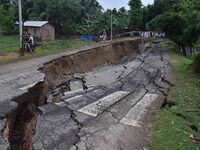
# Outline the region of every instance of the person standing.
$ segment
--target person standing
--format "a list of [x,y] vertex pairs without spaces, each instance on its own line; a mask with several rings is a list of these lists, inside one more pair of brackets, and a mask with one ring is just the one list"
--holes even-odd
[[107,40],[107,34],[105,30],[104,29],[103,36],[103,41]]
[[28,38],[28,46],[29,52],[32,52],[33,51],[34,43],[34,39],[32,35],[31,34],[27,34],[29,35]]

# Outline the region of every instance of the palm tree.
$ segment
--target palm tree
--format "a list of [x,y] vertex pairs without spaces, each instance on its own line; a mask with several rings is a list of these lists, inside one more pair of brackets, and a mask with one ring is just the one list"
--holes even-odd
[[80,10],[81,14],[81,18],[85,20],[85,19],[88,20],[92,17],[94,17],[97,13],[103,9],[101,5],[96,1],[98,0],[80,0],[81,12]]

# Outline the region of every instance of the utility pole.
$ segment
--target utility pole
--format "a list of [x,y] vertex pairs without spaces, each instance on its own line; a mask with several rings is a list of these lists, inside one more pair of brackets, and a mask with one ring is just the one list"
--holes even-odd
[[113,28],[113,24],[112,15],[112,9],[111,12],[111,33],[110,36],[112,41],[113,39],[113,30],[112,32]]
[[23,27],[22,18],[22,5],[21,0],[18,0],[18,4],[19,18],[19,30],[20,44],[20,49],[22,49],[22,45],[23,35],[23,30],[22,25]]

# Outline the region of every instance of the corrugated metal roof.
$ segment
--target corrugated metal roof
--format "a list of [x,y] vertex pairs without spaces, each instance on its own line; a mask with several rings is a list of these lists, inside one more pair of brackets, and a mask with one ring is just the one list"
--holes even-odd
[[27,27],[41,27],[49,22],[47,21],[26,21],[25,23],[24,21],[24,26]]

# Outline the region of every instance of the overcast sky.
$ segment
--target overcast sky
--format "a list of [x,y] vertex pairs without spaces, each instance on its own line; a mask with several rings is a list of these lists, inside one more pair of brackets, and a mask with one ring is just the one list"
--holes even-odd
[[[102,5],[105,10],[107,9],[111,9],[115,8],[120,9],[118,8],[125,7],[127,9],[129,9],[128,2],[130,0],[98,0],[101,5]],[[147,6],[148,4],[152,4],[154,0],[141,0],[143,4],[143,5]]]

